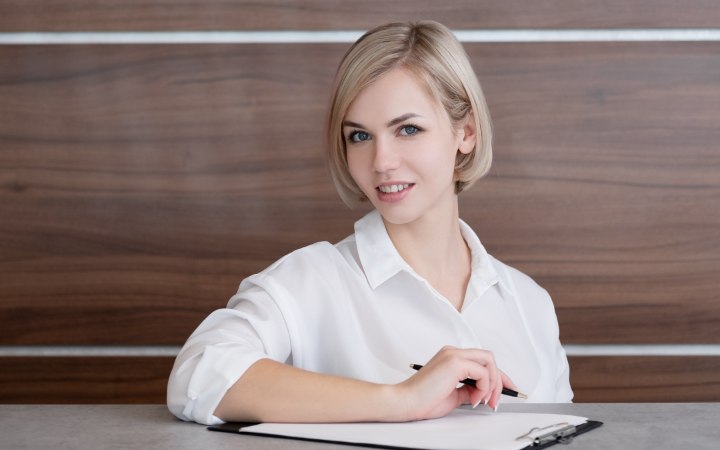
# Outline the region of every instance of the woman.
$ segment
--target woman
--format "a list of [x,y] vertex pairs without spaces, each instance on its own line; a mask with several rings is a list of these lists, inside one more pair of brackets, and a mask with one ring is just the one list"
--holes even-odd
[[[446,27],[430,21],[415,24],[394,23],[367,32],[346,53],[336,75],[328,120],[329,158],[334,181],[345,203],[369,201],[376,209],[355,223],[355,233],[338,244],[316,243],[285,256],[265,270],[244,280],[226,308],[213,312],[190,337],[177,358],[168,384],[168,406],[179,418],[207,424],[230,421],[319,422],[342,421],[402,421],[441,417],[460,405],[484,403],[497,411],[503,386],[525,392],[533,402],[571,401],[567,358],[559,342],[557,321],[549,295],[528,277],[489,256],[470,227],[459,219],[458,194],[488,172],[491,159],[491,127],[484,97],[463,48]],[[475,387],[457,384],[468,377],[477,380]],[[408,366],[414,362],[425,366],[417,372]]]

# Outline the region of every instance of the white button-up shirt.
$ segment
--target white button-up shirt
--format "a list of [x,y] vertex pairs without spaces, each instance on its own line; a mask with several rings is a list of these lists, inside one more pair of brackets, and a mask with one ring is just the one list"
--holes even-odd
[[[222,423],[213,413],[226,392],[252,364],[265,357],[305,369],[379,383],[399,383],[412,375],[411,363],[423,364],[445,345],[463,348],[481,348],[493,351],[498,365],[533,402],[569,402],[573,398],[566,355],[560,343],[557,319],[549,294],[527,276],[489,256],[472,229],[461,220],[461,232],[472,253],[472,272],[460,312],[406,263],[392,244],[379,213],[374,210],[355,224],[355,234],[334,245],[323,241],[300,249],[280,259],[265,270],[242,281],[238,293],[231,298],[226,308],[215,311],[205,319],[190,337],[178,355],[169,380],[167,395],[169,409],[179,418],[206,424]],[[516,400],[503,396],[505,402]]]

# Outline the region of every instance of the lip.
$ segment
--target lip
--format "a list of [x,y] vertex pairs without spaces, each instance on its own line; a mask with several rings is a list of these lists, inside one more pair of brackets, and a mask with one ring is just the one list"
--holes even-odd
[[[409,195],[415,186],[415,183],[403,182],[387,182],[383,183],[375,188],[376,194],[379,200],[383,202],[392,203],[400,201]],[[401,191],[395,192],[391,192],[387,193],[380,190],[380,186],[405,185],[403,184],[408,184],[409,186]]]

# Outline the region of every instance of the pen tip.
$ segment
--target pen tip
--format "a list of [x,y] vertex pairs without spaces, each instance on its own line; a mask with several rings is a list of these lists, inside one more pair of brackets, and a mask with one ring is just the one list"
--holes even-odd
[[527,399],[528,397],[527,395],[522,393],[518,393],[517,397],[521,399]]

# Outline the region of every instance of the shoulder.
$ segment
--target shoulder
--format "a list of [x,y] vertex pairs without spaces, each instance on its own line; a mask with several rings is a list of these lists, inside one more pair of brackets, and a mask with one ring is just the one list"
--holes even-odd
[[552,301],[547,291],[528,275],[515,268],[500,261],[494,257],[490,256],[493,265],[498,273],[501,282],[508,291],[517,298],[518,301],[524,304],[529,304],[533,306],[546,307],[553,309]]
[[362,271],[357,260],[357,252],[353,235],[335,245],[326,241],[318,242],[296,250],[279,259],[262,271],[243,280],[241,288],[245,285],[266,286],[270,284],[303,287],[319,291],[324,287],[336,289],[344,282],[360,277],[362,279]]
[[343,297],[343,293],[355,291],[361,287],[362,278],[353,274],[353,269],[346,258],[336,246],[328,242],[318,242],[291,252],[273,263],[263,271],[244,279],[240,284],[238,291],[229,304],[231,308],[243,300],[252,299],[262,302],[273,301],[282,312],[288,322],[297,322],[301,316],[323,310]]
[[533,289],[543,289],[533,278],[521,271],[503,262],[492,256],[490,256],[491,261],[498,272],[501,278],[505,277],[509,281],[524,288]]
[[[284,299],[299,297],[317,298],[324,291],[330,291],[328,280],[338,279],[332,275],[338,261],[341,257],[333,245],[327,242],[318,242],[296,250],[282,257],[260,272],[243,279],[236,294],[231,300],[229,307],[233,307],[239,300],[253,298],[266,299],[271,298],[277,303]],[[308,296],[308,292],[315,292],[316,296]]]
[[326,272],[332,269],[342,260],[342,256],[334,245],[325,241],[315,243],[296,250],[284,256],[276,261],[264,270],[256,275],[258,278],[285,276],[297,276],[302,277]]
[[529,321],[527,322],[531,329],[529,331],[546,342],[555,342],[559,334],[558,320],[553,302],[549,293],[528,275],[516,269],[493,258],[494,263],[497,269],[503,287],[515,300],[518,307]]

